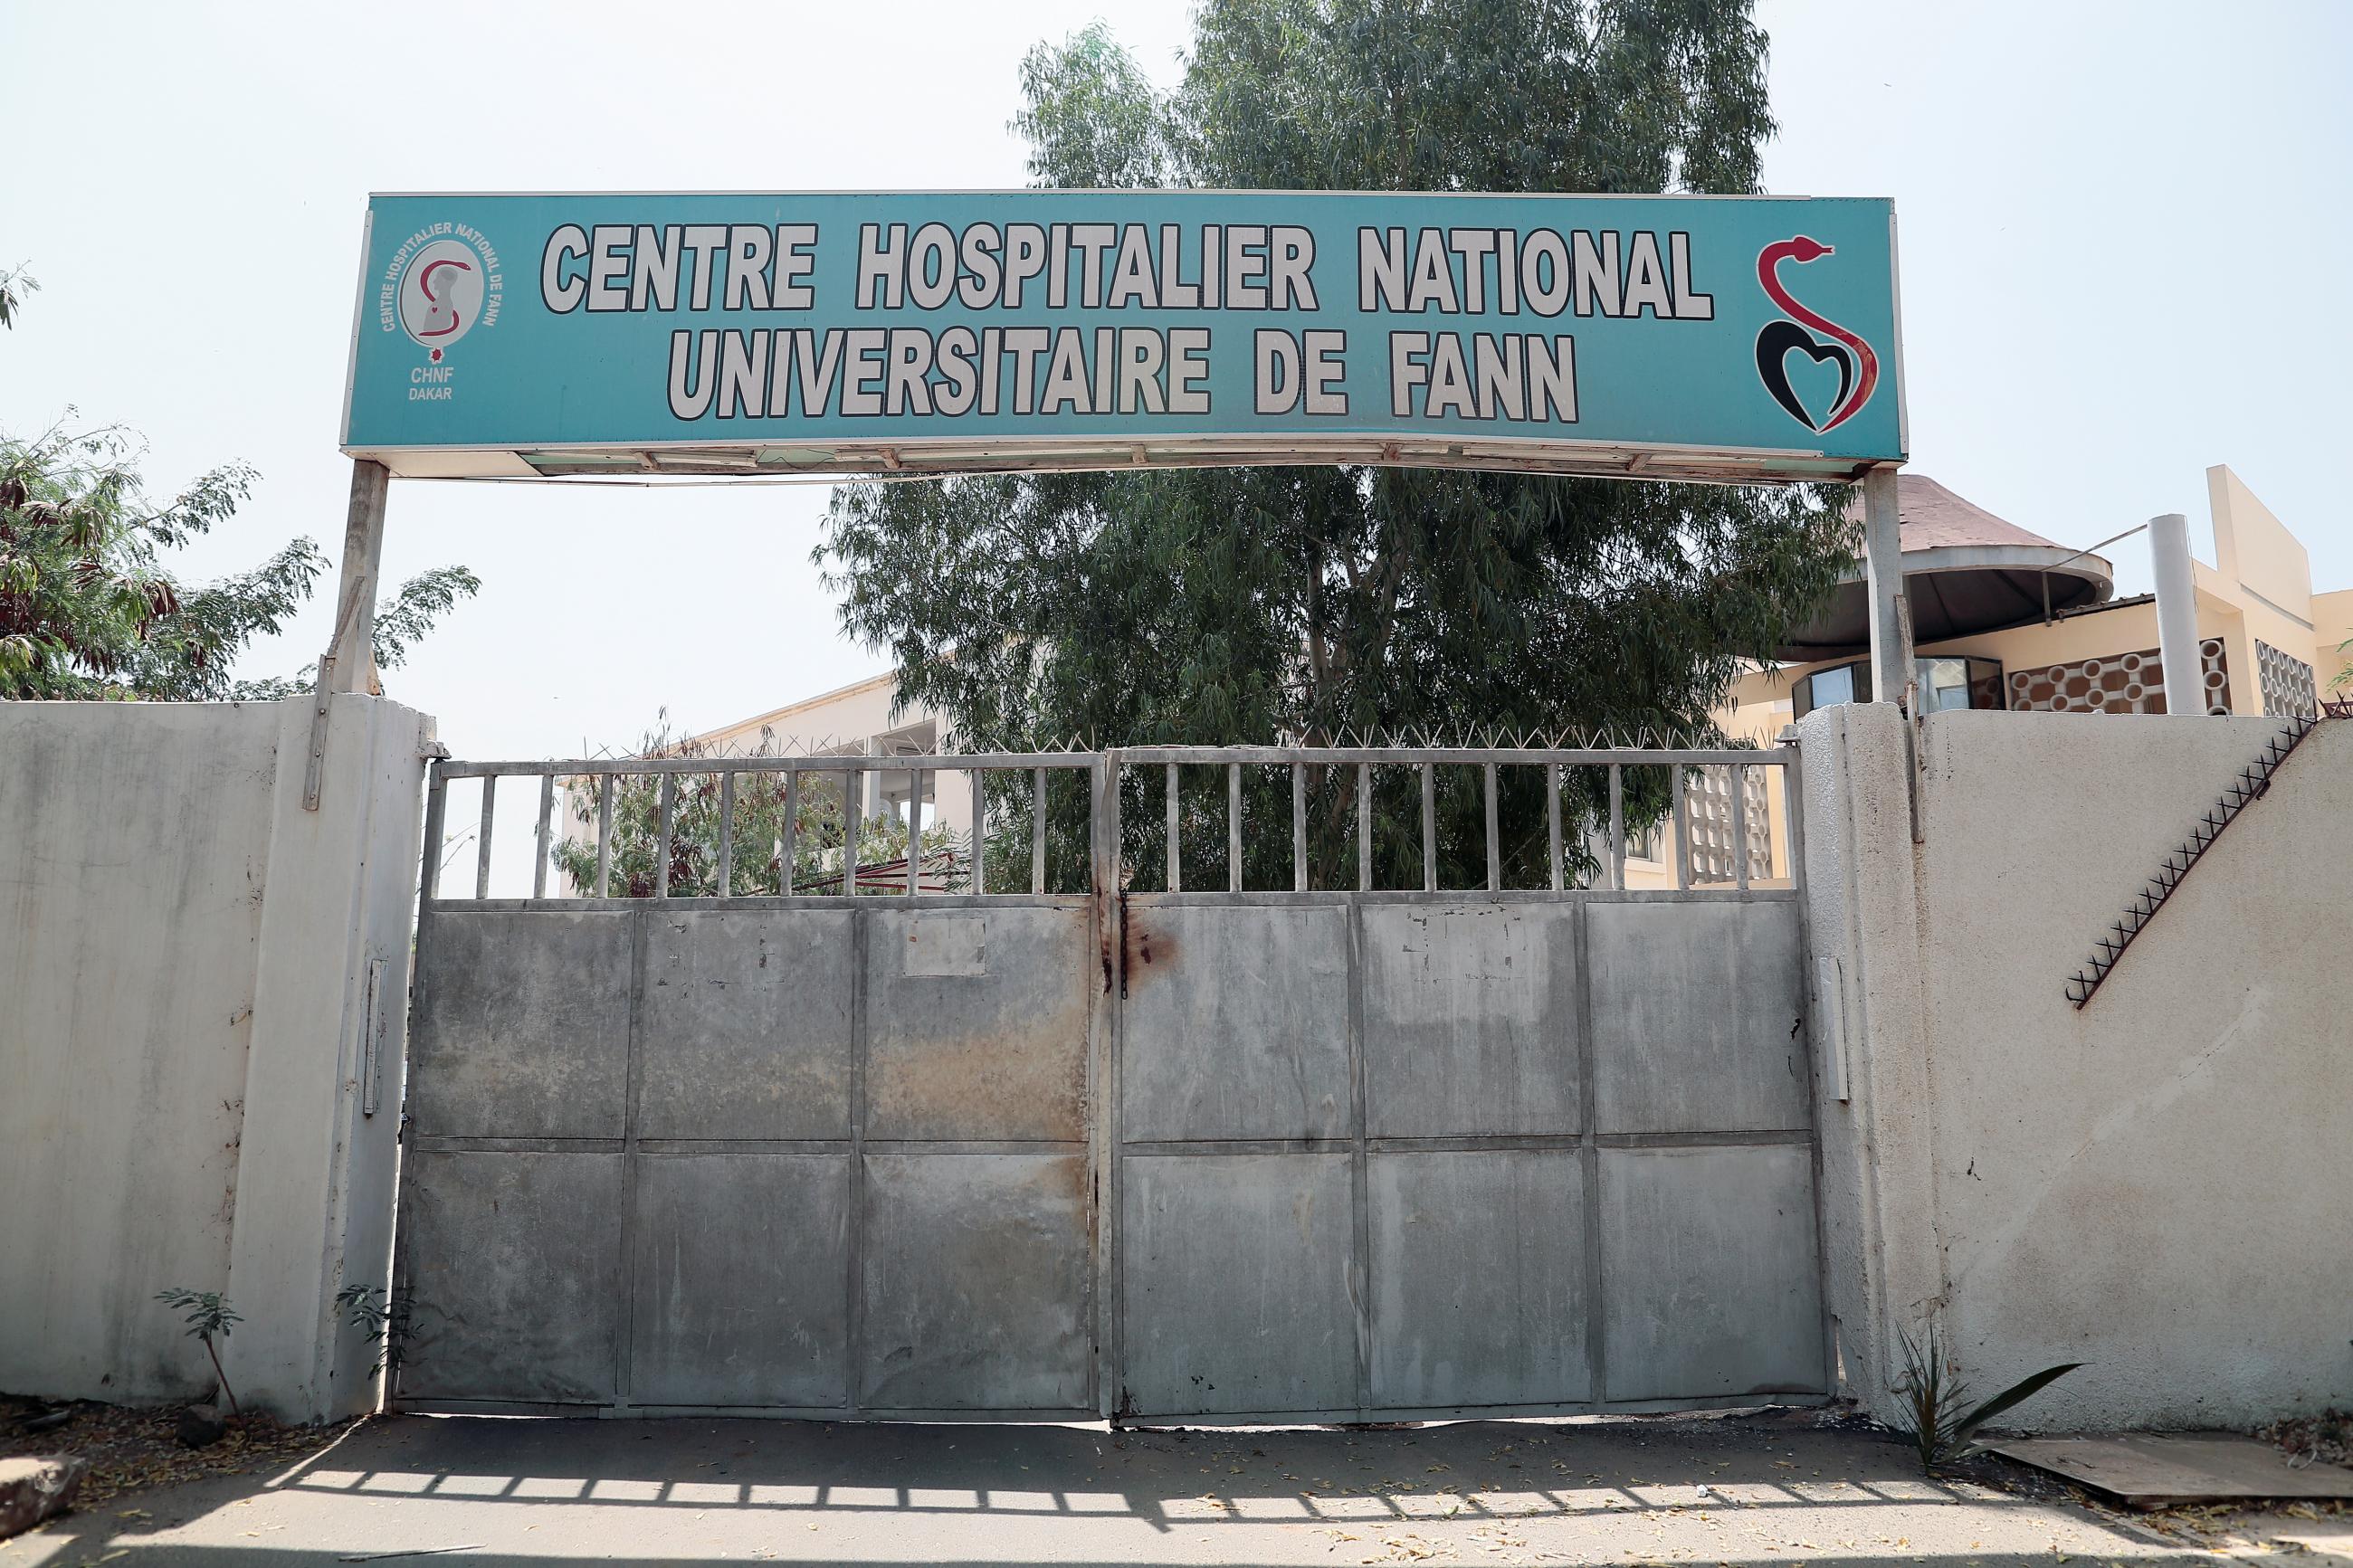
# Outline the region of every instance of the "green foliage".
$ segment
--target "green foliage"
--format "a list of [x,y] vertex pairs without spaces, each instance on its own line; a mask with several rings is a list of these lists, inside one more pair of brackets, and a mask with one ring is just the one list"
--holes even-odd
[[[0,699],[273,700],[309,687],[310,675],[240,681],[231,677],[233,660],[255,637],[274,633],[309,599],[329,563],[313,539],[299,536],[250,570],[198,586],[182,583],[163,563],[163,554],[226,522],[250,496],[259,477],[248,464],[230,463],[199,477],[179,496],[159,505],[144,494],[136,441],[119,426],[74,431],[61,424],[29,440],[0,435]],[[457,600],[479,591],[479,580],[462,566],[444,566],[412,578],[379,613],[375,643],[378,665],[391,668]],[[21,268],[0,272],[0,326],[11,326],[34,281]]]
[[16,316],[22,309],[25,296],[38,290],[40,285],[23,266],[0,270],[0,328],[13,329]]
[[[1820,605],[1852,556],[1838,489],[1774,491],[1388,468],[1294,468],[956,479],[837,489],[818,555],[851,636],[893,655],[902,700],[932,705],[969,749],[1023,749],[1082,735],[1101,744],[1336,742],[1365,734],[1462,742],[1525,732],[1705,737],[1711,710],[1746,659],[1766,659]],[[1535,191],[1751,191],[1769,120],[1763,84],[1765,41],[1744,0],[1612,0],[1502,6],[1487,0],[1212,0],[1200,10],[1182,85],[1163,96],[1100,25],[1025,60],[1019,116],[1038,184]],[[1289,784],[1253,773],[1245,791],[1247,886],[1289,885]],[[1483,797],[1475,773],[1451,772],[1438,801],[1442,885],[1483,879]],[[1419,884],[1419,792],[1400,777],[1377,786],[1377,877]],[[1353,781],[1318,778],[1312,812],[1315,886],[1352,873]],[[1499,811],[1518,875],[1546,840],[1540,774],[1505,777]],[[1180,784],[1182,816],[1208,824],[1199,863],[1213,870],[1224,858],[1224,783],[1198,769]],[[1129,778],[1123,821],[1142,886],[1166,801],[1150,782]],[[1572,780],[1570,846],[1607,810],[1598,775]],[[1051,813],[1059,858],[1084,842],[1081,792]],[[1654,820],[1666,800],[1663,779],[1634,782],[1629,828]]]
[[200,1292],[180,1288],[167,1288],[153,1298],[174,1310],[185,1310],[188,1336],[199,1338],[211,1359],[223,1394],[228,1398],[233,1414],[242,1415],[219,1361],[216,1342],[227,1338],[236,1323],[243,1321],[221,1292]]
[[[782,773],[743,772],[736,774],[730,891],[737,896],[779,893],[788,786]],[[723,789],[718,773],[686,773],[668,775],[674,780],[668,895],[680,898],[717,896]],[[844,821],[841,774],[804,773],[793,793],[793,889],[796,893],[833,893],[841,891]],[[613,842],[607,881],[608,897],[649,898],[656,893],[662,774],[622,774],[614,777]],[[552,850],[553,863],[577,893],[593,890],[598,857],[599,779],[565,781],[566,830]],[[869,868],[905,858],[906,822],[860,816],[859,864]],[[963,861],[963,845],[950,830],[936,822],[921,836],[923,876],[933,881]],[[714,754],[698,742],[670,732],[665,713],[638,748],[638,756],[690,757]]]
[[2061,1363],[2034,1373],[1974,1407],[1962,1408],[1968,1393],[1968,1384],[1949,1375],[1940,1329],[1932,1321],[1922,1343],[1907,1332],[1900,1336],[1906,1366],[1894,1391],[1905,1403],[1905,1419],[1897,1428],[1916,1447],[1925,1473],[1934,1475],[1940,1468],[1979,1452],[1971,1440],[1979,1427],[2084,1363]]
[[369,1375],[388,1370],[396,1373],[405,1360],[405,1347],[410,1331],[411,1300],[407,1291],[389,1292],[378,1286],[348,1285],[338,1290],[333,1300],[351,1326],[362,1331],[377,1354]]

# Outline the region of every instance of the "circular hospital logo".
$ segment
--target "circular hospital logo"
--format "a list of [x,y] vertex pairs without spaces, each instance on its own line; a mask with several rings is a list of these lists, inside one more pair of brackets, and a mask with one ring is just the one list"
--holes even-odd
[[489,284],[482,258],[474,247],[455,238],[443,238],[418,248],[409,259],[398,283],[397,308],[401,326],[414,341],[429,351],[429,359],[438,363],[445,353],[480,318]]

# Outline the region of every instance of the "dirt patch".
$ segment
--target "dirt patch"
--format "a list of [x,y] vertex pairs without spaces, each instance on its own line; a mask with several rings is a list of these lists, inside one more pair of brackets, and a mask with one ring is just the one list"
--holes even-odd
[[[129,1408],[86,1401],[55,1404],[20,1396],[0,1395],[0,1458],[34,1455],[79,1457],[91,1467],[75,1502],[83,1510],[145,1489],[209,1477],[279,1470],[325,1447],[355,1424],[353,1420],[322,1426],[287,1426],[259,1414],[230,1420],[227,1435],[210,1447],[190,1450],[175,1441],[174,1429],[180,1407]],[[26,1426],[62,1412],[68,1416],[64,1423],[28,1432]]]

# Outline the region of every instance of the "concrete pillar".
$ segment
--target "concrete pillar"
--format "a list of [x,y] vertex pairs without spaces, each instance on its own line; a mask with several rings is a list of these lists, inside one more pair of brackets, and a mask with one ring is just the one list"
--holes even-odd
[[2162,670],[2168,714],[2199,715],[2205,711],[2192,567],[2184,514],[2163,514],[2150,519],[2149,534]]
[[1868,470],[1862,481],[1865,521],[1865,562],[1869,603],[1869,628],[1873,701],[1893,703],[1905,700],[1913,668],[1908,622],[1900,605],[1903,590],[1896,466],[1882,465]]
[[[223,1347],[224,1366],[241,1400],[294,1420],[315,1421],[375,1407],[374,1351],[337,1310],[333,1297],[344,1285],[388,1286],[410,944],[420,851],[420,803],[431,720],[382,699],[345,694],[330,699],[324,784],[317,810],[303,809],[303,769],[281,764],[276,774],[226,1290],[246,1319]],[[280,757],[301,757],[310,737],[313,704],[299,699],[281,705]]]

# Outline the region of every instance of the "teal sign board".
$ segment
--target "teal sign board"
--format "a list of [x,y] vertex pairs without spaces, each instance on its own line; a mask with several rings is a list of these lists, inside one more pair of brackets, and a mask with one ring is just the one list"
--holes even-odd
[[377,195],[370,204],[343,445],[405,474],[943,471],[1211,463],[1386,462],[1736,480],[1843,477],[1905,458],[1893,206],[1862,199],[1031,191],[987,194]]

